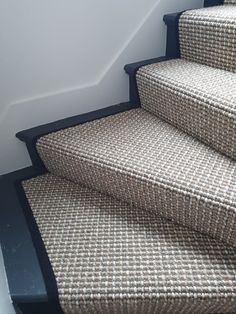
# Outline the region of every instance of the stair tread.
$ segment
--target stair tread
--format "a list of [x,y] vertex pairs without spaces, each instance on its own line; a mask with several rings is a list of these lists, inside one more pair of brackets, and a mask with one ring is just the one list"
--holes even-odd
[[228,5],[210,7],[201,9],[190,10],[183,13],[180,18],[179,27],[180,45],[181,57],[188,60],[206,64],[215,67],[235,72],[236,68],[236,6],[228,4]]
[[208,234],[232,245],[236,245],[236,162],[220,154],[160,119],[140,108],[97,120],[53,133],[39,139],[37,143],[38,152],[49,171],[60,176],[109,194],[117,198],[159,214],[178,223]]
[[216,149],[232,158],[236,159],[236,77],[234,73],[181,59],[175,59],[142,67],[137,73],[137,81],[141,104],[143,108],[153,113],[172,124]]
[[23,186],[49,256],[57,282],[60,302],[62,308],[65,313],[100,313],[111,312],[126,313],[128,309],[132,313],[192,313],[229,313],[236,310],[236,297],[235,274],[236,268],[235,249],[186,228],[177,226],[161,218],[100,193],[50,174],[46,174],[23,182]]

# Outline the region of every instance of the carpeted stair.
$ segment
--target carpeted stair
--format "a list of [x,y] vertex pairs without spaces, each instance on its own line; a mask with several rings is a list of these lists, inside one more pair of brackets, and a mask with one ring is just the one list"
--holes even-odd
[[37,151],[49,173],[23,182],[24,190],[46,248],[57,282],[60,305],[65,313],[108,313],[205,314],[236,313],[236,83],[236,1],[225,1],[225,5],[183,12],[179,22],[180,51],[181,58],[144,66],[139,69],[136,76],[141,107],[51,133],[39,138],[36,144]]
[[100,191],[139,207],[160,215],[180,224],[213,236],[232,245],[236,246],[236,163],[229,158],[225,157],[174,127],[142,109],[135,109],[119,114],[50,134],[38,140],[37,146],[39,153],[47,168],[51,173]]
[[51,261],[57,282],[61,307],[65,313],[84,314],[94,313],[98,314],[109,313],[155,314],[168,313],[174,314],[225,313],[232,313],[236,308],[236,289],[235,285],[236,275],[236,249],[185,228],[179,227],[147,211],[132,207],[123,202],[51,174],[47,174],[24,182],[23,185]]
[[236,160],[236,77],[235,73],[218,69],[183,59],[176,59],[169,61],[153,64],[143,67],[137,72],[137,80],[142,107],[162,119],[193,136],[222,153]]
[[236,29],[236,9],[235,5],[225,5],[223,6],[218,6],[188,11],[182,14],[179,24],[181,57],[187,60],[215,67],[234,72],[236,71],[236,61],[235,57],[236,49],[235,35]]

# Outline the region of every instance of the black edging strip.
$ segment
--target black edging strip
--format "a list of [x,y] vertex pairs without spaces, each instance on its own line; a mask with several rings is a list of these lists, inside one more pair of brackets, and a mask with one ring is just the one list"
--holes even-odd
[[167,58],[171,59],[180,58],[180,49],[179,30],[179,22],[181,15],[185,12],[183,11],[177,13],[169,14],[164,15],[163,20],[165,23],[167,27],[167,37],[166,50],[166,54]]
[[224,0],[205,0],[204,3],[204,7],[208,7],[212,6],[221,5],[224,3]]
[[39,138],[53,132],[55,132],[71,127],[98,119],[113,115],[129,110],[133,109],[139,106],[130,102],[126,102],[128,103],[123,103],[115,105],[94,111],[83,114],[78,115],[63,119],[43,125],[29,129],[18,132],[16,135],[17,138],[25,142],[32,162],[33,166],[40,171],[47,171],[37,151],[36,147],[36,143]]
[[129,75],[129,92],[130,102],[133,103],[137,104],[138,106],[142,105],[140,103],[140,101],[138,89],[136,77],[137,72],[141,67],[155,63],[156,63],[168,60],[167,59],[167,58],[163,56],[164,57],[160,57],[146,60],[129,64],[125,65],[124,68],[125,72]]
[[[14,305],[23,304],[30,304],[32,309],[32,304],[41,304],[47,302],[47,293],[42,273],[30,232],[28,228],[26,220],[15,186],[15,181],[24,179],[42,174],[34,169],[33,167],[28,167],[23,169],[9,173],[0,177],[0,240],[4,261],[8,282],[9,291]],[[32,311],[30,312],[23,312],[26,313],[38,313],[38,311]]]
[[[43,241],[40,232],[29,203],[22,185],[21,182],[23,181],[18,179],[14,183],[15,188],[25,216],[28,228],[30,232],[34,246],[35,247],[37,256],[41,269],[45,283],[48,298],[48,302],[45,305],[45,309],[40,309],[40,312],[46,314],[59,314],[63,313],[62,309],[61,309],[59,301],[57,284],[53,269],[50,261]],[[36,175],[22,179],[24,180],[28,180],[38,176],[38,174],[34,174]],[[19,309],[22,306],[19,304]]]

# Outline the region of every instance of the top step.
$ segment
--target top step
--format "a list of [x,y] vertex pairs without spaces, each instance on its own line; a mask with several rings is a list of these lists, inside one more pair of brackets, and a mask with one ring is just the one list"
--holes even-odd
[[[181,15],[179,23],[180,49],[181,57],[187,60],[234,72],[236,72],[236,6],[232,5],[223,5],[200,9],[186,11]],[[236,1],[231,1],[227,0],[226,4],[236,3]]]

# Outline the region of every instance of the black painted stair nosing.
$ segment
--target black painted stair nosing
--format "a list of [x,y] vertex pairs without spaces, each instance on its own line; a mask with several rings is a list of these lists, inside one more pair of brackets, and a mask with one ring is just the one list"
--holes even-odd
[[5,266],[10,294],[14,305],[24,313],[33,313],[37,314],[44,313],[49,313],[56,314],[61,313],[58,298],[58,293],[54,276],[46,251],[31,210],[27,202],[25,194],[21,185],[21,181],[37,176],[44,173],[32,167],[28,167],[2,176],[0,178],[0,189],[1,193],[0,210],[0,235],[2,252]]
[[46,171],[45,167],[37,151],[36,147],[36,143],[39,138],[48,134],[54,132],[71,127],[98,119],[112,115],[132,109],[138,107],[137,105],[129,102],[125,102],[127,103],[122,103],[101,109],[87,113],[63,119],[53,122],[36,127],[21,131],[16,134],[16,137],[22,141],[25,142],[30,156],[33,166],[40,171]]
[[204,7],[208,7],[212,6],[221,5],[224,3],[224,0],[205,0],[204,3]]
[[155,63],[165,61],[168,59],[167,57],[163,56],[164,57],[159,57],[141,61],[125,65],[124,68],[125,72],[129,75],[129,92],[130,102],[133,103],[137,104],[139,106],[141,105],[139,96],[136,78],[136,74],[139,69],[144,66]]
[[179,32],[179,22],[180,18],[184,11],[180,12],[179,12],[171,14],[166,14],[163,18],[164,21],[167,26],[167,34],[166,53],[166,57],[171,59],[176,58],[180,58],[180,51]]

